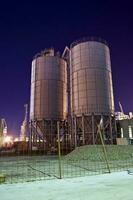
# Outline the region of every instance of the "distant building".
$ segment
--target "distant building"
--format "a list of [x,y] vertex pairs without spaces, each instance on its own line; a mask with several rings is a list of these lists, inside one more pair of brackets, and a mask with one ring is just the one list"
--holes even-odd
[[133,116],[131,112],[130,111],[129,115],[124,115],[123,113],[119,112],[117,114],[116,112],[116,117],[117,133],[117,137],[120,138],[124,138],[128,139],[130,144],[133,143]]

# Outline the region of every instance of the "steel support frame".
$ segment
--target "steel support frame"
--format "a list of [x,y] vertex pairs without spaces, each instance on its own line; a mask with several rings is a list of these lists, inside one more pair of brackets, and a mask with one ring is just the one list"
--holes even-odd
[[87,145],[91,144],[89,145],[99,144],[101,143],[100,140],[99,136],[97,134],[97,125],[100,123],[101,117],[103,121],[103,135],[105,144],[114,144],[115,142],[116,133],[115,126],[115,119],[113,115],[109,114],[108,115],[104,114],[98,114],[92,113],[88,115],[84,115],[84,114],[78,116],[74,115],[72,117],[72,122],[71,124],[72,128],[72,132],[73,146],[78,147],[76,146]]
[[56,152],[57,146],[57,136],[58,138],[57,131],[57,123],[58,121],[60,125],[60,129],[62,127],[64,127],[64,139],[62,142],[62,149],[68,142],[69,141],[66,141],[66,138],[71,138],[69,137],[68,136],[68,132],[67,134],[66,130],[68,123],[65,122],[67,121],[55,120],[47,120],[43,119],[41,120],[31,120],[30,123],[30,127],[29,144],[29,150],[32,151],[34,147],[39,151],[43,151],[47,153],[55,150]]

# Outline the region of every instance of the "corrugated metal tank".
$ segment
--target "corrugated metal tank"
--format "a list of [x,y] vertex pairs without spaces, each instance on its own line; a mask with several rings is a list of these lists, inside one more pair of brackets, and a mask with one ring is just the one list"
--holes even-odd
[[97,41],[81,40],[77,42],[72,44],[71,47],[70,59],[71,65],[70,69],[71,83],[71,105],[72,113],[76,115],[87,114],[93,113],[96,114],[105,114],[114,113],[114,102],[112,82],[110,55],[109,47],[107,46],[105,42]]
[[63,120],[66,118],[67,114],[67,68],[66,61],[65,61],[57,55],[54,54],[54,50],[52,49],[47,49],[49,50],[45,50],[39,54],[33,59],[32,64],[31,86],[31,90],[30,109],[30,119],[32,120],[36,119],[37,120],[45,119],[56,120]]

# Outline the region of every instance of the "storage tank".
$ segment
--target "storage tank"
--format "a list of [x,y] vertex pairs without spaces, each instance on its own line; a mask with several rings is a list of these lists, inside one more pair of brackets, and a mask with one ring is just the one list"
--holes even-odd
[[84,38],[71,44],[70,49],[70,80],[71,102],[72,129],[73,131],[73,139],[75,146],[79,145],[101,143],[97,136],[97,125],[100,123],[101,117],[103,122],[104,137],[106,141],[105,143],[113,143],[113,134],[115,134],[114,106],[114,102],[112,82],[111,64],[110,57],[110,53],[109,48],[105,41],[95,38]]
[[79,41],[72,44],[71,47],[71,83],[71,100],[72,110],[73,114],[77,115],[93,113],[98,114],[105,114],[114,113],[114,103],[112,83],[111,65],[110,58],[110,53],[109,48],[105,42],[103,41],[83,39]]
[[57,120],[63,128],[67,117],[68,108],[67,103],[68,99],[67,92],[67,65],[64,59],[60,57],[59,53],[55,54],[54,49],[46,49],[35,56],[32,62],[31,83],[31,87],[30,110],[30,130],[29,143],[29,147],[31,151],[35,149],[38,150],[49,152],[53,151],[53,149],[56,149],[57,143]]
[[67,68],[66,61],[63,60],[59,55],[55,55],[54,50],[55,49],[45,49],[44,51],[39,54],[36,55],[32,62],[32,66],[31,85],[31,89],[30,110],[30,119],[33,120],[39,120],[43,119],[50,120],[62,120],[66,119],[67,115]]

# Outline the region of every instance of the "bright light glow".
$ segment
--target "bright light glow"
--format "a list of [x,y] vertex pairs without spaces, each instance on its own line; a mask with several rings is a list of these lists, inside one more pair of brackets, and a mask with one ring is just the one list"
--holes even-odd
[[13,138],[10,136],[6,136],[4,139],[4,143],[13,143]]
[[14,142],[18,142],[19,140],[19,138],[17,136],[14,140]]

